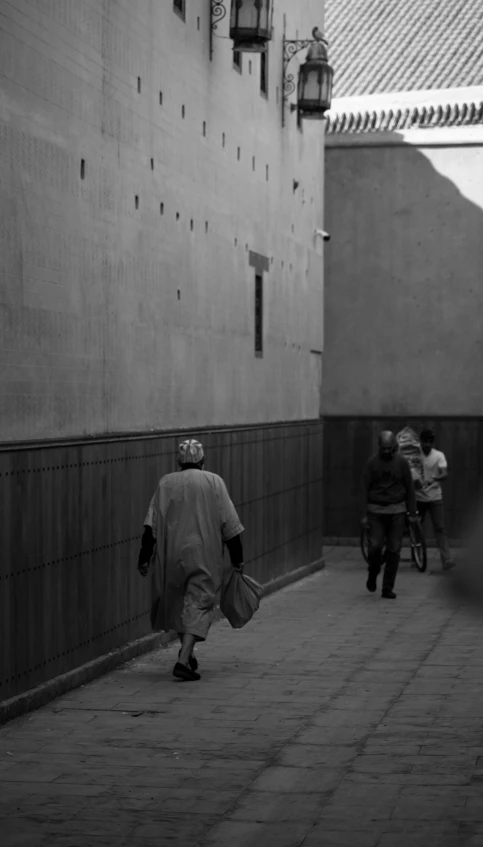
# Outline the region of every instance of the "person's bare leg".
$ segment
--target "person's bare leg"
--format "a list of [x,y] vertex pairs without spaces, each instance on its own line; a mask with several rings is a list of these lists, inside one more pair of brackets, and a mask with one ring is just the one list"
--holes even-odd
[[189,659],[192,653],[194,646],[196,642],[196,636],[189,633],[182,633],[182,645],[181,650],[179,656],[179,662],[185,666],[189,666]]

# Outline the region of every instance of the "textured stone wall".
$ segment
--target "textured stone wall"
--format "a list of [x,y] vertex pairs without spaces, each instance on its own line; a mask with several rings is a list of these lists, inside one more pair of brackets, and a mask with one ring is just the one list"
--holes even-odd
[[[323,282],[321,241],[313,233],[323,226],[323,123],[306,121],[301,133],[292,114],[281,127],[282,34],[286,15],[287,37],[307,37],[315,23],[324,28],[319,0],[279,0],[275,5],[274,38],[269,51],[269,97],[260,93],[260,56],[244,54],[242,74],[234,68],[227,18],[219,24],[211,62],[209,47],[209,2],[188,0],[185,22],[173,10],[170,0],[154,3],[142,0],[0,0],[0,441],[310,418],[318,416],[321,363],[322,337]],[[254,356],[254,268],[249,262],[250,250],[268,258],[269,270],[264,275],[264,356]]]

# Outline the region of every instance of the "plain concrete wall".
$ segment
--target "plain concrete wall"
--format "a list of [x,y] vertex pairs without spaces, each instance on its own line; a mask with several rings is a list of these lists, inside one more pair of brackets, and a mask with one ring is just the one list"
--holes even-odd
[[[288,38],[307,37],[316,23],[323,29],[321,0],[279,0],[275,5],[274,38],[270,47],[268,99],[259,92],[259,56],[244,54],[242,75],[234,69],[227,18],[219,24],[212,62],[209,56],[209,2],[188,0],[186,23],[173,12],[170,0],[104,0],[94,3],[83,0],[0,0],[0,441],[318,417],[320,401],[320,354],[323,330],[323,264],[321,243],[313,231],[323,226],[323,123],[306,121],[301,134],[291,113],[281,128],[282,37],[285,14]],[[261,359],[254,354],[254,268],[249,265],[249,250],[267,256],[271,265],[265,276],[265,352]],[[85,159],[85,180],[80,179],[81,159]]]
[[396,134],[328,137],[326,155],[326,227],[333,236],[325,251],[325,337],[323,411],[326,415],[482,415],[483,409],[483,132],[479,143],[451,143],[451,137],[459,131],[430,129],[424,135],[428,146],[417,147],[422,131],[407,132],[410,143]]

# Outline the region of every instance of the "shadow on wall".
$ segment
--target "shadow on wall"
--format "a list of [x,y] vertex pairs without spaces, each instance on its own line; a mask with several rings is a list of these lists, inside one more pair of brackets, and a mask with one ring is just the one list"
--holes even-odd
[[326,250],[325,289],[325,341],[323,398],[325,457],[325,536],[357,536],[360,514],[360,477],[365,460],[375,448],[378,433],[383,427],[397,430],[408,424],[419,430],[429,425],[436,429],[437,445],[447,456],[451,475],[444,490],[449,534],[461,537],[479,492],[479,482],[483,469],[483,322],[483,182],[475,177],[483,171],[483,146],[430,146],[423,150],[403,142],[401,134],[386,134],[387,145],[328,146],[326,169],[326,224],[333,237]]

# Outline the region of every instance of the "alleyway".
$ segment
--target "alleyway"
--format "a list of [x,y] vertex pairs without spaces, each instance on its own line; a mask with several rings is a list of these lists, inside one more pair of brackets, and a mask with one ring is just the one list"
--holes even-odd
[[326,570],[267,599],[253,623],[238,633],[224,623],[215,625],[208,643],[198,651],[203,679],[197,684],[178,683],[171,677],[175,646],[149,655],[0,729],[1,847],[168,847],[423,847],[475,847],[483,844],[483,623],[447,605],[440,591],[441,578],[418,574],[403,563],[397,585],[398,598],[394,603],[366,593],[364,569],[357,551],[326,550]]

